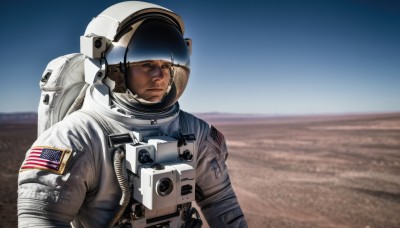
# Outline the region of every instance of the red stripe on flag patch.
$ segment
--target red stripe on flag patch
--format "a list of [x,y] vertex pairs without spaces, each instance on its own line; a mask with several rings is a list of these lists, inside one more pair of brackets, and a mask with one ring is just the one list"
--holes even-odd
[[66,150],[56,149],[58,148],[44,147],[34,147],[30,149],[29,153],[21,167],[21,171],[29,169],[36,169],[45,170],[61,174],[63,173],[66,163],[69,159],[70,151]]

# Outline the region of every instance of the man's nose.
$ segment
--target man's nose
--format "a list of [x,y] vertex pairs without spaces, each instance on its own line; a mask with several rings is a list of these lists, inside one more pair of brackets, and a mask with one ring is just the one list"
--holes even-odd
[[164,78],[166,76],[164,71],[166,70],[163,70],[162,66],[154,66],[154,67],[151,72],[152,81],[153,80],[160,80]]

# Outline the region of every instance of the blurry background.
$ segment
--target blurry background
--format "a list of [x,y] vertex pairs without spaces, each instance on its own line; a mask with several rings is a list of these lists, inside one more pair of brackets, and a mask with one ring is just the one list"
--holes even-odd
[[[166,7],[181,15],[186,23],[186,37],[193,38],[192,72],[188,87],[181,100],[181,105],[184,110],[192,112],[218,112],[284,114],[294,114],[384,112],[400,111],[400,2],[363,0],[291,1],[236,1],[220,0],[184,1],[180,0],[156,1],[151,1]],[[40,93],[38,83],[42,73],[49,61],[61,55],[79,51],[79,38],[92,18],[117,1],[106,0],[52,1],[4,0],[1,4],[0,25],[3,32],[0,38],[2,52],[0,59],[1,67],[0,112],[15,112],[36,111]]]

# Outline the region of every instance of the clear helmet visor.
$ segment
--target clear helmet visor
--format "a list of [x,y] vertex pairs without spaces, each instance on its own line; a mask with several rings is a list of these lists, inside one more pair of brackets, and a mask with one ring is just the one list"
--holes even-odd
[[[113,96],[117,102],[125,106],[143,109],[163,109],[172,106],[182,94],[187,84],[190,72],[190,58],[188,45],[182,35],[179,29],[173,24],[164,20],[149,19],[132,25],[128,31],[119,39],[119,43],[116,43],[109,53],[110,61],[115,63],[119,62],[124,63],[125,67],[124,74],[124,81],[126,90],[113,90]],[[122,57],[121,49],[123,50],[124,56]],[[115,57],[120,57],[118,62]],[[155,83],[156,79],[160,82]]]

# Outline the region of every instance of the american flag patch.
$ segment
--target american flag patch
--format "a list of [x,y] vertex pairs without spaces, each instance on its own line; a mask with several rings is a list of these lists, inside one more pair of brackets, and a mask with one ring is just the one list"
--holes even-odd
[[39,147],[34,147],[30,149],[28,156],[21,167],[21,171],[32,169],[37,169],[44,170],[59,174],[63,174],[65,168],[70,156],[71,152],[68,150],[63,150],[55,148],[38,146]]
[[224,137],[222,133],[217,130],[214,126],[211,126],[210,132],[210,136],[219,146],[224,141]]

